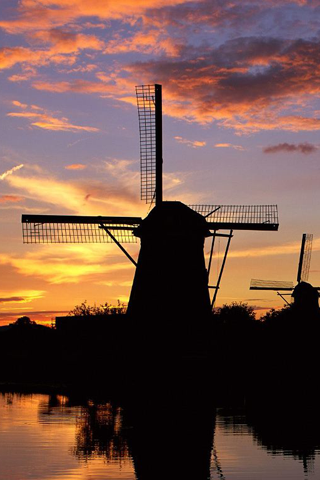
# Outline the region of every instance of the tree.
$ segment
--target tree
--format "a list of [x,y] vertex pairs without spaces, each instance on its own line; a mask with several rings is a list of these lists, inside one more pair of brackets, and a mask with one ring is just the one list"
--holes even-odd
[[36,325],[36,322],[31,320],[30,318],[26,316],[21,316],[23,317],[20,317],[12,324],[21,327],[27,327],[32,325]]
[[256,320],[254,309],[254,307],[250,306],[246,303],[238,302],[233,302],[230,304],[225,304],[221,307],[217,309],[215,315],[217,315],[220,323],[227,325],[239,325],[248,324],[251,322]]
[[278,326],[282,323],[288,321],[292,320],[293,313],[292,304],[284,306],[282,309],[277,310],[273,308],[264,315],[260,320],[266,325],[271,326],[273,325]]

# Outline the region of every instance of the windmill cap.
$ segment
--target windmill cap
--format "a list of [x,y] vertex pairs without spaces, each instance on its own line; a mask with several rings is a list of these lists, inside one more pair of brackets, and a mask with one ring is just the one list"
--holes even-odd
[[140,237],[145,234],[160,234],[164,233],[180,235],[199,235],[203,237],[206,237],[211,235],[205,218],[200,214],[196,212],[186,205],[178,201],[164,201],[154,207],[147,217],[142,222],[135,232],[136,236]]
[[294,298],[300,295],[313,295],[318,296],[318,294],[317,289],[313,287],[310,283],[302,281],[296,285],[293,291],[292,296]]

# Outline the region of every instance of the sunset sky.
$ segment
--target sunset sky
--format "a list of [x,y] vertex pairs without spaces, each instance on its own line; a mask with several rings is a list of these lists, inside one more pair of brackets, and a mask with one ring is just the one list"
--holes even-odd
[[[274,292],[249,291],[250,278],[295,281],[302,233],[314,233],[314,239],[309,282],[320,287],[320,161],[320,0],[205,0],[194,2],[178,0],[0,0],[0,59],[1,81],[0,117],[0,324],[5,324],[26,313],[35,321],[50,321],[85,300],[90,304],[128,300],[135,268],[115,245],[23,245],[21,231],[21,213],[146,216],[150,207],[140,201],[139,140],[135,85],[158,83],[163,85],[164,175],[164,200],[182,200],[188,204],[278,204],[280,232],[235,232],[217,304],[243,301],[255,306],[258,313],[284,304]],[[216,243],[214,274],[218,272],[225,244],[223,240]],[[127,248],[134,257],[138,255],[138,244]]]

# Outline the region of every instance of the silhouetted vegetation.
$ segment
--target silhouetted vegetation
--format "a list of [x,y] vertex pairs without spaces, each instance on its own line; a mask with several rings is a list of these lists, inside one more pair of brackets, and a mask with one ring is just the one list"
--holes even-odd
[[233,302],[229,305],[225,304],[221,307],[216,309],[215,314],[216,319],[220,324],[225,325],[240,325],[242,326],[256,320],[255,312],[254,311],[254,307],[250,306],[246,303],[238,302]]
[[214,371],[213,381],[220,398],[271,398],[275,389],[287,389],[289,393],[295,384],[294,379],[297,374],[303,381],[307,380],[312,388],[318,362],[317,356],[320,320],[320,314],[304,315],[292,305],[279,310],[270,310],[261,319],[256,319],[253,307],[243,302],[226,304],[215,311],[209,319],[191,318],[159,322],[153,318],[152,312],[147,320],[140,321],[125,315],[125,306],[119,302],[115,308],[107,302],[99,307],[88,305],[86,301],[72,309],[69,317],[59,317],[56,329],[38,325],[28,317],[20,317],[12,324],[0,329],[0,381],[51,383],[69,384],[84,389],[100,385],[100,380],[107,375],[108,384],[121,384],[121,388],[128,388],[139,381],[143,384],[145,380],[144,375],[150,376],[150,367],[155,378],[172,379],[172,384],[187,382],[183,368],[188,369],[188,375],[201,372],[200,383],[208,370]]
[[68,314],[68,316],[97,316],[112,315],[116,315],[125,314],[127,309],[127,305],[119,300],[116,307],[112,305],[107,302],[98,306],[94,305],[92,306],[88,305],[86,300],[79,305],[76,305]]
[[32,325],[36,325],[36,322],[31,320],[29,317],[25,316],[19,318],[11,325],[14,325],[18,327],[31,327]]

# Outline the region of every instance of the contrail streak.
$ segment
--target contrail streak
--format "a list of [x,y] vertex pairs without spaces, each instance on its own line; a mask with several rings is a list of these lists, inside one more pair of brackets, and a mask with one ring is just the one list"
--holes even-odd
[[0,175],[0,180],[4,180],[7,176],[22,168],[24,165],[25,164],[21,164],[17,166],[16,166]]

